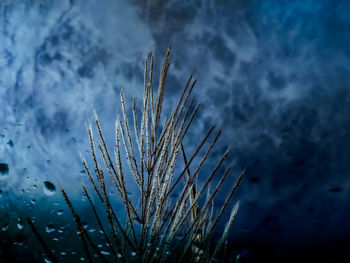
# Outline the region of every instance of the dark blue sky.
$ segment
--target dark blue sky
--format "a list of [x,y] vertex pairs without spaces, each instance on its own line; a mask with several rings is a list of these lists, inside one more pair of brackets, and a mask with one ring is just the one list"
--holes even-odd
[[[331,257],[343,256],[342,244],[349,241],[350,234],[348,201],[350,197],[350,114],[350,1],[219,1],[211,3],[204,1],[148,1],[1,1],[0,6],[0,162],[8,164],[9,172],[0,176],[2,224],[27,214],[40,213],[40,209],[30,204],[33,198],[44,209],[62,198],[57,194],[48,196],[43,193],[44,181],[50,181],[58,187],[63,185],[78,200],[81,192],[75,188],[81,181],[79,151],[83,153],[89,148],[84,123],[92,119],[92,110],[96,108],[108,136],[112,140],[115,114],[120,88],[124,89],[127,96],[141,99],[142,93],[143,61],[146,55],[155,50],[158,66],[169,44],[173,47],[172,63],[167,84],[165,110],[169,110],[193,69],[197,69],[199,81],[195,92],[202,106],[200,114],[186,140],[190,150],[195,141],[210,125],[215,124],[223,130],[223,135],[210,162],[214,162],[226,147],[230,149],[230,159],[238,161],[236,169],[229,181],[233,183],[238,172],[246,166],[247,174],[235,199],[241,199],[240,209],[232,230],[231,240],[247,258],[263,254],[276,262],[290,250],[326,262],[333,262]],[[10,239],[17,228],[10,224],[9,229],[2,232]],[[320,258],[312,253],[321,247],[325,252],[324,258]],[[71,180],[72,184],[66,185],[67,179]]]

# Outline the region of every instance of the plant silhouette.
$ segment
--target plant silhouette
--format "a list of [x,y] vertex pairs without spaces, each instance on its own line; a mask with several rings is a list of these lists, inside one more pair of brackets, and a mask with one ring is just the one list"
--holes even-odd
[[[87,262],[95,262],[97,256],[101,262],[214,262],[226,239],[230,228],[239,208],[239,201],[234,205],[221,237],[217,242],[213,242],[212,237],[219,220],[228,206],[245,172],[241,173],[229,192],[221,208],[214,214],[214,199],[232,169],[232,165],[228,167],[212,190],[210,188],[228,154],[227,150],[199,188],[197,178],[200,170],[210,154],[222,131],[216,131],[214,126],[210,128],[191,156],[187,157],[183,141],[199,109],[192,95],[196,82],[191,75],[169,117],[161,117],[165,84],[170,63],[170,48],[169,46],[161,69],[158,89],[154,97],[153,78],[154,56],[145,60],[143,105],[140,119],[136,114],[136,99],[133,99],[132,110],[133,119],[131,124],[127,116],[127,108],[123,92],[120,93],[122,116],[117,118],[115,132],[116,141],[114,153],[107,147],[100,121],[95,113],[95,123],[99,139],[94,138],[92,125],[87,125],[93,169],[89,168],[86,160],[82,157],[82,162],[94,193],[104,208],[104,213],[100,213],[94,204],[92,194],[86,186],[82,185],[83,192],[89,202],[93,214],[109,250],[108,256],[100,250],[96,243],[84,227],[80,215],[76,212],[68,195],[63,188],[61,192],[74,218]],[[116,211],[113,207],[113,202],[107,191],[107,187],[114,187],[123,202],[123,211]],[[35,235],[44,248],[51,261],[57,262],[53,254],[42,239],[29,218],[27,219]],[[138,188],[139,200],[135,203],[128,195],[130,181]],[[126,214],[126,222],[121,222],[120,213]],[[183,161],[181,168],[175,169],[179,159]],[[107,175],[113,185],[107,185]],[[132,176],[132,180],[126,180],[128,176]],[[164,120],[161,126],[160,120]]]

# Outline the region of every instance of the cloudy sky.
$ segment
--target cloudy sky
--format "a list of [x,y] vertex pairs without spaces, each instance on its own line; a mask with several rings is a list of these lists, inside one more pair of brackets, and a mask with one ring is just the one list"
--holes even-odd
[[[309,258],[328,261],[344,254],[342,244],[349,240],[350,233],[348,201],[350,197],[350,41],[350,2],[329,0],[277,1],[170,1],[147,0],[59,1],[18,1],[0,1],[0,209],[0,222],[3,228],[0,255],[17,234],[16,219],[51,209],[52,204],[61,202],[61,196],[49,189],[64,187],[78,202],[81,198],[80,184],[83,176],[79,153],[87,154],[88,146],[85,123],[93,120],[93,109],[97,112],[108,138],[113,139],[114,120],[119,107],[119,93],[122,87],[128,99],[135,96],[142,103],[144,58],[154,52],[156,56],[156,73],[169,45],[173,47],[171,65],[166,87],[165,112],[169,111],[194,68],[199,82],[194,92],[202,106],[200,113],[186,140],[189,151],[209,126],[215,124],[224,132],[210,161],[214,163],[226,148],[230,149],[230,159],[237,163],[229,181],[233,183],[239,171],[247,167],[247,173],[235,199],[241,199],[241,206],[231,234],[231,239],[241,257],[251,258],[263,256],[276,260],[294,250],[298,256],[307,254]],[[325,247],[325,256],[313,252]]]

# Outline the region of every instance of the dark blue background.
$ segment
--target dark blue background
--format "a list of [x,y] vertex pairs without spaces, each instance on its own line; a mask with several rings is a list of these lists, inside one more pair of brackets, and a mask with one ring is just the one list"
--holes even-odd
[[[199,82],[195,91],[202,106],[200,114],[186,142],[190,152],[197,139],[212,123],[223,129],[223,135],[210,162],[214,162],[226,147],[231,150],[230,159],[237,161],[237,166],[229,183],[233,183],[238,172],[246,166],[247,174],[235,200],[241,199],[241,206],[230,236],[233,252],[246,260],[268,259],[272,262],[302,261],[335,262],[347,256],[345,248],[349,243],[350,145],[350,2],[329,0],[277,1],[111,1],[0,1],[0,162],[8,164],[9,172],[0,174],[0,220],[3,228],[0,254],[8,256],[25,246],[12,244],[22,232],[16,225],[19,219],[49,211],[54,215],[64,207],[59,194],[45,192],[44,181],[50,181],[58,188],[62,186],[79,202],[81,193],[79,187],[82,177],[78,151],[85,154],[88,144],[84,123],[92,119],[92,109],[96,109],[108,137],[112,140],[119,90],[123,88],[128,97],[142,98],[143,60],[150,52],[155,51],[158,66],[169,44],[173,47],[172,62],[166,90],[165,111],[169,110],[193,68],[197,68]],[[21,234],[25,244],[26,234]]]

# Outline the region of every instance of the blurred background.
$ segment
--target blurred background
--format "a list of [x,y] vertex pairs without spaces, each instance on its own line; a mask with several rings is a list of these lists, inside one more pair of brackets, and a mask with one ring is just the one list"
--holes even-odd
[[[79,151],[89,159],[87,134],[85,123],[93,120],[93,108],[97,112],[109,142],[113,142],[114,123],[119,104],[119,91],[123,88],[130,106],[131,97],[135,97],[141,106],[143,91],[143,67],[145,58],[154,52],[156,56],[155,82],[168,45],[172,46],[172,61],[166,85],[165,112],[169,112],[194,68],[199,81],[195,91],[201,110],[186,140],[187,149],[190,153],[209,127],[214,124],[224,132],[209,161],[208,171],[225,149],[230,149],[229,159],[236,163],[235,170],[228,179],[227,190],[235,182],[238,173],[244,168],[248,170],[234,201],[241,200],[241,206],[231,231],[228,251],[240,262],[253,262],[265,260],[272,262],[343,262],[350,259],[345,249],[350,240],[350,167],[350,2],[333,0],[261,1],[253,0],[211,1],[148,0],[26,1],[2,1],[0,3],[0,250],[0,262],[44,262],[40,248],[25,222],[27,216],[37,221],[39,231],[46,235],[50,246],[54,247],[62,262],[69,262],[69,257],[77,256],[68,229],[75,224],[59,192],[60,187],[65,188],[83,215],[87,204],[83,198],[80,185],[85,178],[80,161]],[[216,204],[219,208],[226,196],[222,191]],[[219,234],[223,228],[223,222],[218,229]]]

